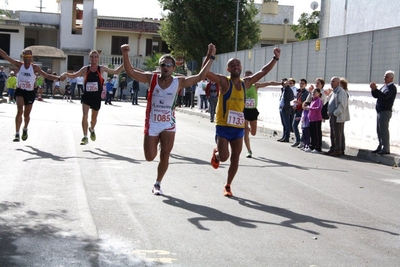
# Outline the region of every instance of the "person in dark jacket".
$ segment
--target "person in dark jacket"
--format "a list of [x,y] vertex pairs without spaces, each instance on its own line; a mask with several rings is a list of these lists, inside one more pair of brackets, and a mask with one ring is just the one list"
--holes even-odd
[[377,116],[377,132],[379,144],[377,148],[371,153],[384,154],[390,154],[390,146],[389,123],[392,116],[392,109],[397,93],[397,89],[393,82],[395,75],[393,71],[389,70],[385,72],[384,79],[384,86],[377,90],[377,86],[375,82],[370,83],[371,93],[374,98],[377,98],[376,106]]

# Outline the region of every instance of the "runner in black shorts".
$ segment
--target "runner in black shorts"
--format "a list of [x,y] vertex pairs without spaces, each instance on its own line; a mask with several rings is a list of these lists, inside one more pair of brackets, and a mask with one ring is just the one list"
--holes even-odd
[[[272,85],[281,85],[280,82],[269,81],[269,82],[254,83],[250,88],[246,88],[246,100],[244,112],[245,122],[245,133],[244,140],[246,147],[248,151],[246,157],[251,159],[252,155],[252,152],[250,144],[250,140],[249,136],[250,132],[255,137],[257,130],[257,121],[259,113],[257,108],[258,98],[258,88],[267,86]],[[245,71],[245,77],[249,77],[254,74],[250,71]]]
[[15,120],[15,127],[16,131],[15,135],[14,142],[20,142],[20,135],[19,133],[22,122],[22,117],[24,117],[24,122],[23,133],[21,138],[24,142],[28,137],[28,127],[30,120],[30,115],[35,98],[38,87],[36,83],[36,73],[38,73],[50,80],[60,79],[60,77],[45,72],[37,65],[33,63],[33,58],[32,51],[28,49],[22,51],[23,62],[18,60],[13,59],[6,53],[0,48],[0,56],[14,65],[19,69],[17,79],[17,88],[15,92],[16,101],[17,105],[17,112]]
[[[67,77],[71,79],[81,76],[85,77],[84,78],[84,87],[82,96],[81,100],[83,113],[82,122],[83,137],[80,144],[85,146],[88,142],[87,134],[89,129],[91,141],[96,141],[96,135],[94,129],[97,122],[97,118],[99,110],[101,106],[101,92],[102,94],[104,80],[102,76],[103,73],[106,72],[111,75],[118,74],[122,71],[124,65],[120,65],[117,69],[114,70],[102,65],[98,65],[99,59],[99,54],[97,50],[92,50],[89,54],[90,65],[84,66],[78,71],[74,73],[63,73],[61,77]],[[92,109],[90,127],[88,123],[88,117],[89,109]]]

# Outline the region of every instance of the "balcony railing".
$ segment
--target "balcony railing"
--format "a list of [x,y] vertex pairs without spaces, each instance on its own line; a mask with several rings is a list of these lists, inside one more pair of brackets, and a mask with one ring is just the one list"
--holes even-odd
[[[118,66],[123,64],[123,60],[122,56],[116,56],[106,55],[102,54],[100,58],[100,63],[101,65],[114,66]],[[136,68],[143,69],[144,67],[144,57],[140,56],[130,56],[129,59],[132,66]]]

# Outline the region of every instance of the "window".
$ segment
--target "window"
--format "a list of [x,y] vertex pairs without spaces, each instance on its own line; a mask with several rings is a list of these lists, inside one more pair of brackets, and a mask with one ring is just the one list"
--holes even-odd
[[75,71],[73,72],[80,70],[84,64],[84,57],[82,56],[74,56],[70,55],[72,56],[68,56],[67,62],[67,70],[70,71]]
[[83,4],[75,4],[73,8],[74,8],[74,11],[72,13],[72,32],[70,33],[80,35],[82,34],[83,24]]
[[144,55],[149,56],[151,56],[153,53],[153,49],[152,51],[153,45],[152,47],[153,42],[152,39],[146,39],[146,54]]
[[113,55],[122,55],[121,49],[121,45],[130,43],[129,42],[129,38],[124,36],[112,36],[111,53]]
[[[10,34],[0,34],[0,48],[1,48],[8,54],[10,54]],[[0,57],[2,60],[3,58],[0,55]]]

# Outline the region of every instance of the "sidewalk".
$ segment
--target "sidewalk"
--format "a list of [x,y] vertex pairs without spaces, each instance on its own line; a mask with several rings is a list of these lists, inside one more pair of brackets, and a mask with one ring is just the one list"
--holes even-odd
[[[384,155],[374,154],[370,152],[376,149],[377,144],[346,138],[346,148],[345,153],[347,156],[351,156],[385,165],[397,167],[400,166],[400,147],[395,146],[391,146],[391,155]],[[257,130],[258,134],[263,134],[271,138],[276,138],[280,137],[282,133],[282,126],[280,125],[264,123],[264,122],[258,119],[258,128]],[[209,113],[202,112],[197,108],[178,108],[177,106],[176,111],[179,112],[196,115],[205,118],[209,119]],[[330,144],[330,140],[329,133],[323,132],[322,147],[324,151],[328,151]],[[292,134],[291,139],[292,142],[287,144],[289,145],[294,142],[294,138]]]

